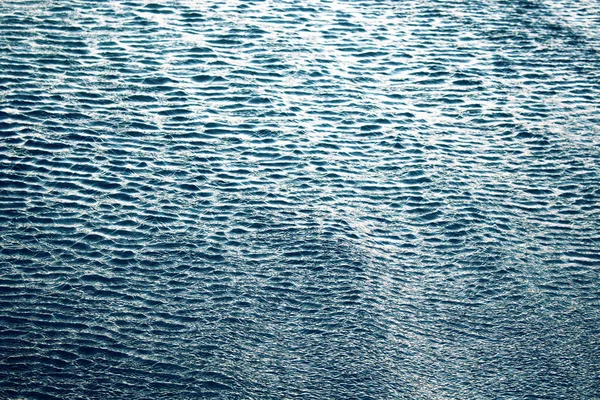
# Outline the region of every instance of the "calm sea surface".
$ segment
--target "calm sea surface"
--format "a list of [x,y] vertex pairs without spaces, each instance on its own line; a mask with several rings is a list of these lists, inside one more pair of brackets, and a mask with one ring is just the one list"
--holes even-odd
[[0,1],[0,399],[427,399],[600,399],[600,4],[597,0],[461,1],[442,0],[146,1],[5,1]]

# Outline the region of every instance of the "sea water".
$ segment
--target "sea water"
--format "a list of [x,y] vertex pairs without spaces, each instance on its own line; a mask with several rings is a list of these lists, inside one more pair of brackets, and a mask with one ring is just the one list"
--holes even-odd
[[0,399],[600,399],[600,4],[593,0],[463,1],[436,0],[148,1],[1,1],[0,11]]

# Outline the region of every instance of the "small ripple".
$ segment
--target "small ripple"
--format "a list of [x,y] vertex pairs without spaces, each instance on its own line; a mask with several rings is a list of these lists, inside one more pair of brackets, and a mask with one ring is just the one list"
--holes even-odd
[[12,398],[365,398],[596,397],[598,301],[598,113],[598,7],[589,2],[460,3],[444,1],[396,5],[379,2],[235,3],[221,1],[174,3],[64,1],[54,5],[33,1],[0,3],[0,211],[0,369],[4,378],[0,397]]

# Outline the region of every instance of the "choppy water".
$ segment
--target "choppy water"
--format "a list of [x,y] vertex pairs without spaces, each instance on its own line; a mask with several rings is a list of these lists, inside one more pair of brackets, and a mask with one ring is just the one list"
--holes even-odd
[[508,398],[587,399],[600,397],[600,8],[598,1],[387,1],[383,0],[229,1],[18,1],[0,2],[0,397],[34,399],[197,399],[503,399]]

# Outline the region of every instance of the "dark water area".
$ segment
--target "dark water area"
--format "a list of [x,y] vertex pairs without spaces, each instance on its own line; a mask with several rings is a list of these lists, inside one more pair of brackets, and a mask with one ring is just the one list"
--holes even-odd
[[0,399],[600,399],[600,5],[599,1],[300,0],[288,1],[18,1],[0,1]]

